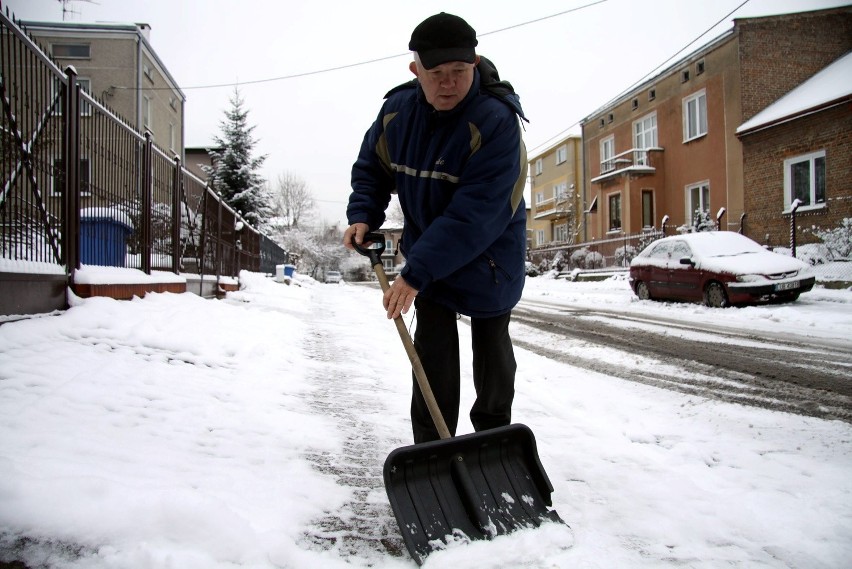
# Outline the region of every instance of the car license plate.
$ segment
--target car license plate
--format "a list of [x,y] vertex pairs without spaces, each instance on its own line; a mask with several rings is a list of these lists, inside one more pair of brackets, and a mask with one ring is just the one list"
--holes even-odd
[[790,282],[780,283],[775,286],[775,291],[784,291],[799,288],[800,284],[798,281],[794,281]]

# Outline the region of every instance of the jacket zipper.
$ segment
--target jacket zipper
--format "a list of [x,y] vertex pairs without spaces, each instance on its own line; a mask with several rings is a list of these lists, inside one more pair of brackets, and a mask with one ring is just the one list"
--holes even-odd
[[494,260],[490,258],[488,258],[488,263],[492,271],[493,278],[494,280],[494,284],[499,284],[499,281],[497,277],[497,270],[498,268]]

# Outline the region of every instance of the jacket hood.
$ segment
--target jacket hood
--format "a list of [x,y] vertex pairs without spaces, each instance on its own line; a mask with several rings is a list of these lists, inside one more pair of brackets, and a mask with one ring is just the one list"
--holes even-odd
[[[500,100],[507,105],[522,119],[526,122],[529,122],[523,111],[520,102],[520,98],[509,81],[501,80],[495,65],[486,57],[480,55],[480,62],[477,68],[480,78],[479,90]],[[393,94],[406,89],[414,89],[419,86],[419,82],[416,78],[412,80],[395,87],[385,94],[385,99],[389,98]]]

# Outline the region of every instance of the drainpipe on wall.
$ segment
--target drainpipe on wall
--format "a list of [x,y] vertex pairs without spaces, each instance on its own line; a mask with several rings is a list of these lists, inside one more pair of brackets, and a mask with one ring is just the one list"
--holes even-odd
[[141,101],[142,93],[141,91],[142,87],[141,75],[142,77],[142,49],[141,32],[137,26],[136,34],[137,33],[136,41],[137,47],[136,53],[137,61],[136,86],[136,122],[137,130],[139,131],[143,130],[142,117]]

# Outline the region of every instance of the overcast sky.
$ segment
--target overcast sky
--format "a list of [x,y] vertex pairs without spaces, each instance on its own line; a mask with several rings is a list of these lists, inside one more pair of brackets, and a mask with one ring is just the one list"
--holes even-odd
[[[533,0],[519,3],[500,0],[456,0],[450,3],[421,0],[245,0],[226,2],[222,0],[80,0],[69,2],[65,22],[149,23],[152,46],[186,94],[186,146],[205,146],[220,133],[219,124],[238,83],[259,142],[256,152],[268,155],[263,174],[270,181],[288,170],[305,179],[318,204],[320,220],[344,224],[350,172],[364,133],[376,116],[384,94],[392,87],[410,79],[408,42],[412,28],[428,16],[444,10],[463,17],[477,30],[480,41],[478,51],[495,62],[502,78],[512,82],[532,123],[526,125],[525,140],[531,155],[568,133],[579,133],[578,122],[664,64],[675,61],[732,27],[732,19],[847,5],[848,0]],[[63,21],[63,6],[58,0],[0,0],[22,20]]]

